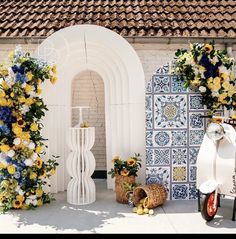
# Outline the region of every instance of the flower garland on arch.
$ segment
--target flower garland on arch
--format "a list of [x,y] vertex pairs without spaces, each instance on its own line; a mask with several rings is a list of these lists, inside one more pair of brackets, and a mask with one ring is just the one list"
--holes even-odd
[[173,73],[177,75],[179,80],[183,80],[185,88],[189,88],[197,90],[201,93],[202,97],[202,102],[209,110],[209,114],[213,114],[215,111],[221,107],[224,107],[228,110],[232,109],[236,111],[236,102],[235,79],[233,71],[233,66],[236,64],[233,58],[228,57],[225,50],[216,50],[214,43],[204,44],[195,43],[190,45],[190,50],[182,49],[178,49],[175,54],[176,60]]
[[41,85],[44,81],[49,80],[54,84],[57,80],[56,75],[56,65],[51,66],[47,63],[39,59],[31,57],[29,54],[24,54],[20,47],[16,47],[15,51],[9,53],[9,62],[4,64],[0,65],[0,212],[4,212],[10,209],[28,209],[40,206],[51,201],[52,196],[44,191],[44,186],[48,186],[48,178],[55,173],[56,166],[58,165],[55,158],[49,159],[46,163],[41,159],[44,152],[44,140],[39,132],[43,126],[40,121],[45,114],[47,108],[40,96],[42,92]]

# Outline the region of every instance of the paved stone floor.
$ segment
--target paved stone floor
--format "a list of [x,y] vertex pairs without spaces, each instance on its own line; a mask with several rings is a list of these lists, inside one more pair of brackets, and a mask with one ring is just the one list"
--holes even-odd
[[111,190],[106,190],[106,181],[99,181],[96,186],[97,190],[97,199],[95,203],[84,206],[75,206],[71,205],[66,202],[66,192],[55,194],[56,201],[32,211],[12,211],[0,216],[0,233],[236,233],[236,222],[231,221],[233,200],[227,199],[222,199],[222,206],[218,211],[217,215],[212,222],[206,223],[202,218],[200,214],[197,210],[197,205],[196,201],[168,201],[161,207],[156,208],[154,216],[144,215],[140,216],[131,212],[131,208],[127,205],[116,203],[115,198],[115,193]]

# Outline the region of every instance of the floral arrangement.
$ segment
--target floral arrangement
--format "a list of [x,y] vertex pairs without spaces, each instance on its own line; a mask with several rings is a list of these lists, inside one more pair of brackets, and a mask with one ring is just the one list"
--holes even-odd
[[229,110],[232,109],[236,110],[236,102],[235,79],[233,72],[233,66],[235,62],[233,58],[229,58],[226,54],[226,51],[216,50],[214,43],[204,44],[195,43],[190,45],[190,50],[180,49],[175,53],[176,57],[175,67],[173,73],[177,75],[180,80],[184,81],[185,88],[189,88],[197,90],[201,93],[202,97],[202,102],[209,110],[210,114],[214,113],[214,111],[222,106]]
[[114,168],[111,169],[108,173],[112,178],[116,176],[117,175],[127,176],[131,176],[132,175],[137,176],[137,172],[141,166],[141,162],[140,158],[141,156],[138,152],[138,154],[135,153],[133,157],[131,157],[126,160],[123,160],[119,157],[121,156],[114,156],[112,160],[113,164],[114,164]]
[[7,63],[0,65],[0,211],[4,212],[10,209],[28,209],[40,206],[51,201],[52,197],[49,193],[44,192],[43,187],[49,184],[47,179],[55,173],[56,166],[58,165],[55,158],[49,160],[45,163],[41,157],[43,155],[44,141],[40,133],[43,126],[40,121],[45,114],[47,108],[40,96],[42,92],[41,85],[44,81],[49,80],[54,84],[57,80],[56,75],[56,65],[51,66],[45,62],[32,57],[28,54],[24,54],[20,47],[16,47],[15,51],[11,52]]

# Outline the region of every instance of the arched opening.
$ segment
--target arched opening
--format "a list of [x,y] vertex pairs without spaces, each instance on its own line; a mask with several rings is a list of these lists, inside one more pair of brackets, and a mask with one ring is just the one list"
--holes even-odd
[[[139,173],[138,181],[144,184],[145,178],[145,90],[145,84],[143,68],[139,58],[137,54],[130,44],[123,38],[114,32],[103,27],[91,25],[78,25],[62,29],[53,34],[40,45],[35,54],[44,59],[56,63],[58,70],[58,82],[55,87],[47,83],[44,84],[43,95],[45,102],[49,107],[49,111],[44,123],[45,127],[46,136],[50,145],[48,149],[48,154],[60,155],[59,162],[58,172],[55,180],[52,184],[52,192],[62,191],[66,189],[68,181],[68,177],[66,171],[65,163],[69,153],[69,149],[66,140],[66,135],[71,124],[71,85],[75,76],[81,72],[91,70],[97,72],[103,80],[105,91],[105,114],[106,136],[106,157],[107,171],[113,166],[111,160],[113,155],[119,154],[123,159],[127,158],[135,152],[142,154],[142,167]],[[109,177],[107,179],[107,188],[114,188],[114,180]],[[49,120],[53,111],[57,112],[58,116],[56,120]]]
[[79,120],[79,110],[73,107],[82,106],[89,106],[89,109],[83,109],[83,120],[88,122],[89,126],[95,127],[95,143],[91,151],[92,151],[96,161],[96,168],[92,178],[106,178],[106,145],[105,122],[105,105],[104,84],[103,80],[99,74],[93,71],[88,70],[82,72],[75,76],[72,82],[72,86],[71,90],[72,92],[71,96],[72,110],[72,127],[78,124]]

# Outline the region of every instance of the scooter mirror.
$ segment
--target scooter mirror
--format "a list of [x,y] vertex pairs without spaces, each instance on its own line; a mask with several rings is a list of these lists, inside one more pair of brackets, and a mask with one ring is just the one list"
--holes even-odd
[[217,123],[210,123],[207,128],[206,133],[209,138],[210,139],[216,141],[222,139],[224,135],[225,134],[224,129],[222,125]]

